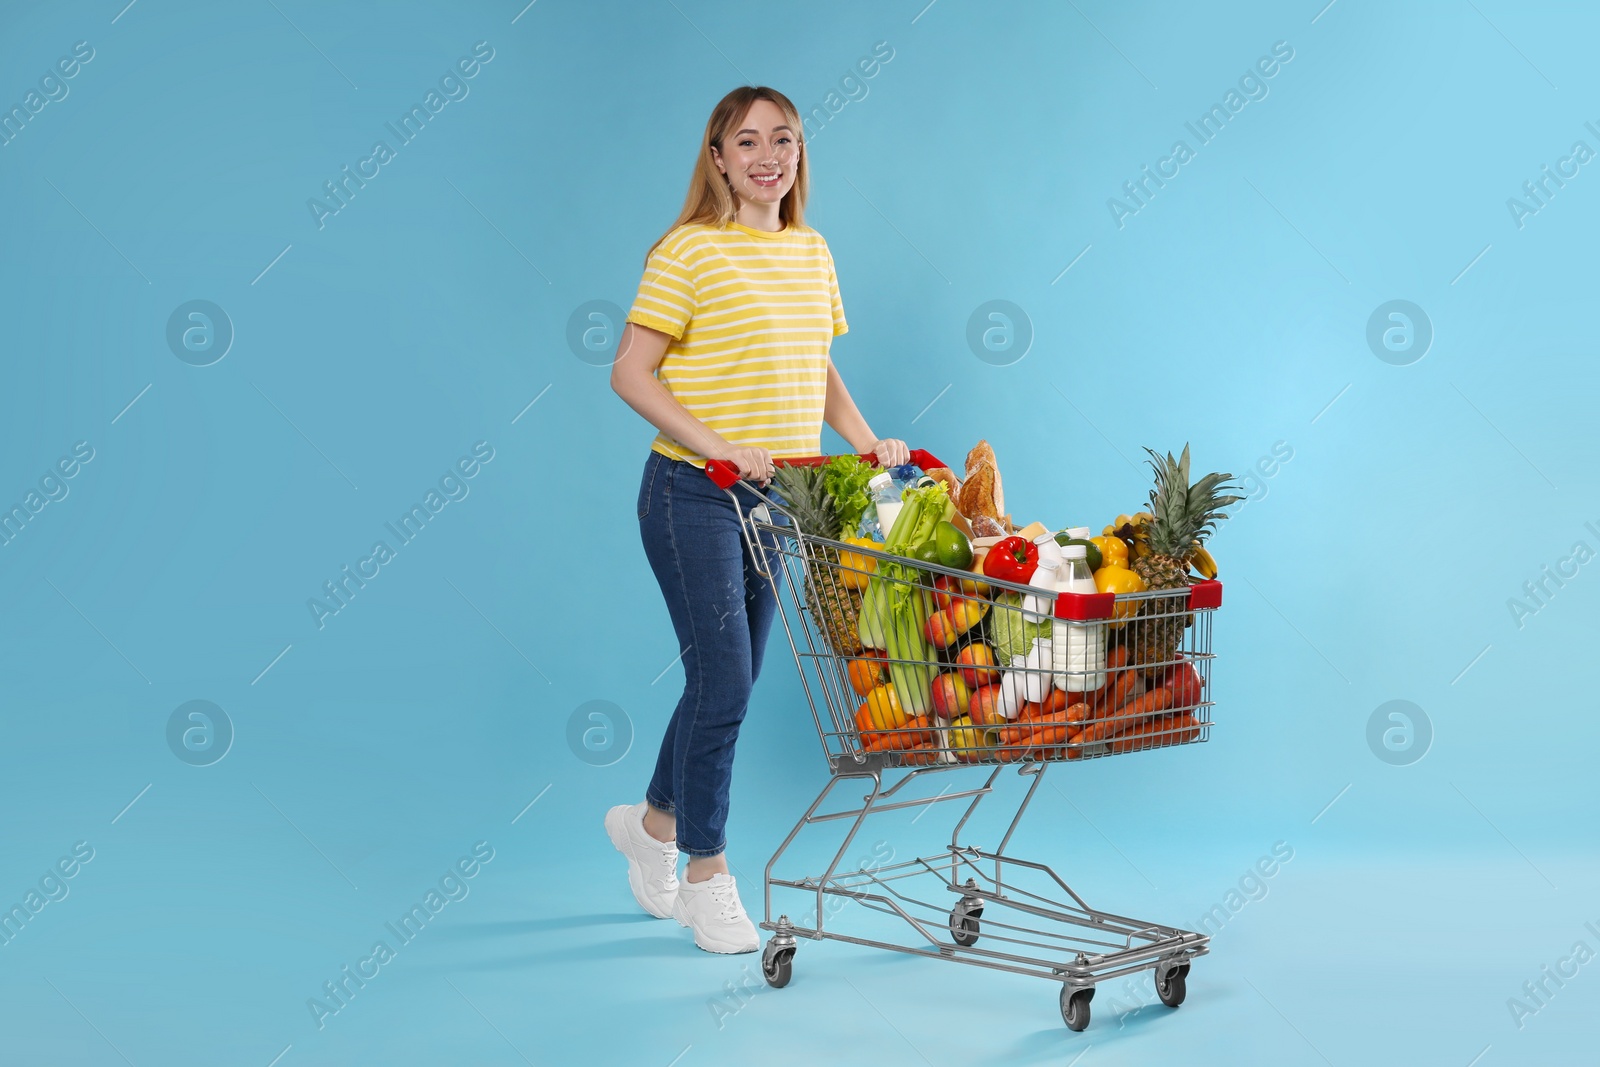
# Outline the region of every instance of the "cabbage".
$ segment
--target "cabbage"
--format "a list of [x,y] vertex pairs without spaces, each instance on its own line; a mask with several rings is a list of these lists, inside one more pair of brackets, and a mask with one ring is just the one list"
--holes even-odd
[[1025,655],[1032,650],[1034,638],[1051,639],[1051,622],[1047,619],[1038,622],[1030,621],[1021,610],[1022,595],[1015,592],[1006,592],[996,595],[994,608],[989,615],[989,635],[1001,665],[1009,665],[1014,655]]

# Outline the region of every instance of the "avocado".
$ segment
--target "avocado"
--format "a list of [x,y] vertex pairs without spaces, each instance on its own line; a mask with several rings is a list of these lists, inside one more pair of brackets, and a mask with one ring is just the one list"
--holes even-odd
[[1081,545],[1085,547],[1086,562],[1091,572],[1098,570],[1102,562],[1102,556],[1099,546],[1090,541],[1082,539],[1061,539],[1061,535],[1057,535],[1057,540],[1063,547],[1071,545]]
[[941,520],[935,526],[932,540],[937,544],[938,562],[947,567],[964,570],[971,566],[973,554],[969,539],[961,530],[948,521]]

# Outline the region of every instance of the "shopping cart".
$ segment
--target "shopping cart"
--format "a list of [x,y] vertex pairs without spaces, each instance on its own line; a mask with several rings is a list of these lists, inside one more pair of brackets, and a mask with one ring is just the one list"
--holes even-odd
[[[1211,617],[1221,601],[1221,583],[1205,580],[1183,588],[1127,594],[1071,594],[1015,602],[1003,594],[1039,594],[1037,589],[808,534],[780,500],[741,479],[736,466],[710,460],[706,473],[732,497],[759,571],[771,581],[830,771],[830,779],[765,867],[762,970],[767,983],[779,989],[789,982],[798,938],[832,939],[1060,981],[1060,1011],[1069,1030],[1085,1029],[1097,983],[1150,970],[1160,1002],[1174,1008],[1184,1001],[1191,960],[1208,952],[1208,935],[1093,909],[1047,865],[1006,854],[1007,847],[1049,764],[1204,741],[1210,736]],[[1000,611],[1018,612],[1006,622],[1066,628],[1068,640],[1107,640],[1105,669],[1074,671],[1053,640],[1032,646],[1049,650],[1014,668],[1002,664],[1020,714],[1040,714],[1051,702],[1074,701],[1067,713],[978,730],[929,713],[896,726],[862,703],[859,678],[892,665],[926,672],[955,670],[960,648],[991,631],[982,625],[924,659],[883,655],[859,647],[849,615],[872,579],[902,598],[925,597],[924,606],[970,598],[998,625]],[[840,870],[846,851],[869,815],[956,800],[969,801],[944,851],[874,867]],[[993,851],[961,842],[961,832],[1008,763],[1030,780],[1015,814]],[[816,877],[775,878],[774,867],[805,826],[838,819],[854,820],[824,873]],[[909,945],[825,930],[825,897],[896,916],[910,927]],[[934,771],[989,767],[983,785],[910,800],[896,795]],[[1181,694],[1182,706],[1145,701],[1152,714],[1132,716],[1117,696],[1152,691],[1176,670],[1188,683],[1163,689]],[[815,917],[808,926],[772,912],[772,888],[803,891],[815,899]],[[826,798],[847,779],[869,779],[872,787],[857,809],[818,812]],[[737,482],[765,500],[746,511],[732,488]],[[925,471],[945,465],[923,450],[913,450],[911,460]],[[825,464],[830,457],[778,460],[778,464]],[[972,680],[994,682],[979,666]],[[1027,877],[1041,892],[1022,887]]]

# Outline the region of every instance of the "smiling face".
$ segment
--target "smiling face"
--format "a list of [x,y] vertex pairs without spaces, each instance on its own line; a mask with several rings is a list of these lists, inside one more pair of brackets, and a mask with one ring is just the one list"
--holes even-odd
[[732,189],[740,201],[756,205],[777,205],[793,186],[800,152],[797,133],[790,126],[782,110],[770,100],[758,99],[751,106],[736,130],[725,138],[721,153],[712,145],[713,157],[719,169],[730,181]]

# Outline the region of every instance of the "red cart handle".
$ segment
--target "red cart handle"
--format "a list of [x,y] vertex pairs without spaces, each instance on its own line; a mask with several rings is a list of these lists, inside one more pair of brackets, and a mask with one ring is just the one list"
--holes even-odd
[[[742,476],[737,465],[727,460],[709,459],[705,466],[706,473],[719,488],[728,489]],[[944,463],[925,450],[912,448],[909,460],[925,472],[934,468],[946,467]],[[773,465],[800,466],[815,466],[828,463],[833,457],[829,456],[776,458]],[[877,459],[875,453],[859,454],[859,458],[876,465]]]

